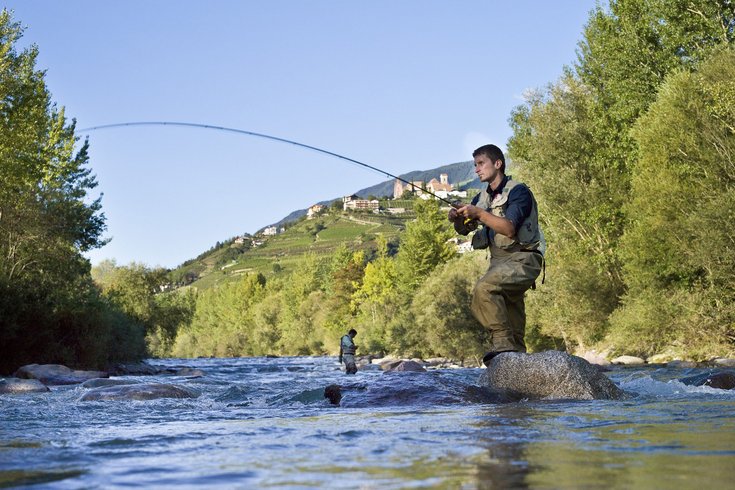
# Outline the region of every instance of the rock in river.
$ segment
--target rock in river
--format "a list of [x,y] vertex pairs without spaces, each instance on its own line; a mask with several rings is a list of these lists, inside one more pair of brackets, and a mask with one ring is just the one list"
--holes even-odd
[[50,391],[49,388],[39,381],[34,379],[4,378],[6,379],[0,379],[0,394],[32,393],[37,392],[46,392]]
[[83,387],[88,388],[96,388],[113,386],[138,384],[140,382],[133,380],[122,379],[116,378],[95,378],[85,381],[82,385]]
[[84,401],[115,400],[148,400],[162,398],[195,398],[200,396],[196,393],[183,387],[170,384],[152,383],[139,383],[141,384],[111,386],[92,389],[83,395],[79,400]]
[[705,373],[692,376],[681,379],[681,382],[688,385],[699,386],[706,386],[719,389],[728,390],[735,389],[735,372],[731,371],[710,371]]
[[381,365],[381,369],[382,369],[386,372],[426,372],[426,369],[422,365],[415,361],[411,360],[403,360],[396,362],[385,365]]
[[108,373],[100,371],[91,371],[73,370],[63,365],[49,364],[43,365],[32,364],[23,366],[16,371],[14,375],[16,377],[26,379],[36,379],[47,385],[61,385],[78,384],[90,379],[99,378],[105,378],[109,377]]
[[596,367],[583,359],[560,351],[547,351],[533,354],[510,352],[502,353],[493,358],[489,366],[480,378],[480,383],[494,389],[503,391],[515,396],[531,399],[618,399],[624,398],[624,393]]

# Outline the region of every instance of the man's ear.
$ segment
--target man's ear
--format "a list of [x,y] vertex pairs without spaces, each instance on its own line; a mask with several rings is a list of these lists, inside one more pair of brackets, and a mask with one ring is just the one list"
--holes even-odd
[[500,169],[502,166],[502,160],[498,159],[495,162],[494,160],[494,165],[496,169]]

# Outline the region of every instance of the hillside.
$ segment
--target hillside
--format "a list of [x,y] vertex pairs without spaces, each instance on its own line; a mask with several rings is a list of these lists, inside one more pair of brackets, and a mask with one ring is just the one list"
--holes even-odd
[[[428,170],[419,170],[397,175],[401,178],[408,181],[422,181],[427,182],[434,178],[438,178],[440,174],[445,173],[448,175],[448,179],[458,190],[467,189],[480,188],[480,182],[475,175],[473,161],[465,161],[442,166]],[[394,182],[394,178],[383,182],[357,191],[352,193],[362,198],[373,196],[380,198],[390,198],[393,196]],[[293,222],[306,215],[307,209],[302,209],[294,211],[273,225],[280,226]],[[341,199],[342,195],[331,199],[320,202],[317,204],[328,205],[336,199]]]
[[[393,242],[408,220],[414,217],[410,209],[401,217],[360,212],[346,212],[339,210],[328,210],[325,214],[310,220],[303,218],[289,225],[284,233],[266,237],[262,236],[247,237],[238,241],[231,239],[179,267],[171,272],[171,280],[177,285],[192,285],[200,289],[205,289],[222,282],[236,279],[247,273],[261,273],[267,278],[290,274],[304,255],[311,253],[318,255],[330,254],[343,244],[348,244],[351,250],[364,249],[369,254],[377,248],[376,241],[378,234]],[[407,202],[401,202],[405,208],[411,205]]]
[[[253,272],[260,273],[269,278],[290,274],[306,253],[329,254],[342,244],[347,243],[352,250],[362,248],[371,254],[376,248],[377,235],[382,235],[390,241],[396,242],[398,235],[408,220],[414,218],[411,199],[392,201],[394,179],[354,192],[361,197],[375,196],[381,198],[380,208],[403,207],[408,211],[403,215],[376,214],[365,212],[345,212],[340,209],[330,209],[329,204],[340,197],[318,203],[327,206],[327,210],[316,219],[306,220],[306,209],[294,211],[274,225],[287,228],[283,233],[266,237],[257,232],[255,236],[232,238],[217,244],[211,249],[186,262],[171,272],[171,281],[178,286],[190,285],[203,290],[225,281],[235,280],[244,274]],[[420,180],[427,182],[443,173],[448,174],[449,182],[461,189],[479,188],[479,180],[475,177],[472,162],[460,162],[424,171],[413,171],[399,176],[408,181]]]

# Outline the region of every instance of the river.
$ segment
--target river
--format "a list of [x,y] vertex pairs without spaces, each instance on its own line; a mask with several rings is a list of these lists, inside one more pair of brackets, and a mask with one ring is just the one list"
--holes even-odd
[[[688,386],[677,380],[702,372],[702,368],[615,367],[606,374],[631,397],[621,401],[525,401],[500,404],[489,400],[477,384],[481,369],[438,369],[423,373],[382,373],[377,366],[349,377],[340,371],[334,357],[288,357],[280,358],[184,359],[150,360],[156,367],[195,367],[207,373],[199,379],[166,375],[125,378],[143,381],[181,384],[201,394],[196,398],[141,401],[79,401],[86,389],[79,385],[54,387],[47,393],[0,396],[0,487],[69,489],[110,488],[338,488],[342,489],[475,488],[685,489],[732,488],[735,484],[735,391]],[[323,397],[324,386],[336,383],[345,386],[341,406],[332,406]]]

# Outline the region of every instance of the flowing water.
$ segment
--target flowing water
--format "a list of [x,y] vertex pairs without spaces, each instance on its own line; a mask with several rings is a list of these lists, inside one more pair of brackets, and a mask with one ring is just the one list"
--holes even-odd
[[[703,369],[613,368],[607,376],[632,396],[622,401],[527,401],[499,403],[477,384],[481,369],[438,369],[423,373],[382,373],[376,366],[350,377],[341,372],[333,357],[155,360],[150,363],[162,367],[195,367],[207,373],[198,379],[167,375],[126,378],[142,381],[180,384],[201,394],[196,398],[141,401],[79,401],[87,389],[79,385],[54,387],[47,393],[0,396],[0,487],[57,488],[330,488],[381,489],[428,488],[585,488],[695,489],[735,487],[735,391],[683,385],[678,379],[698,373]],[[333,407],[322,395],[328,384],[343,385],[342,405]]]

